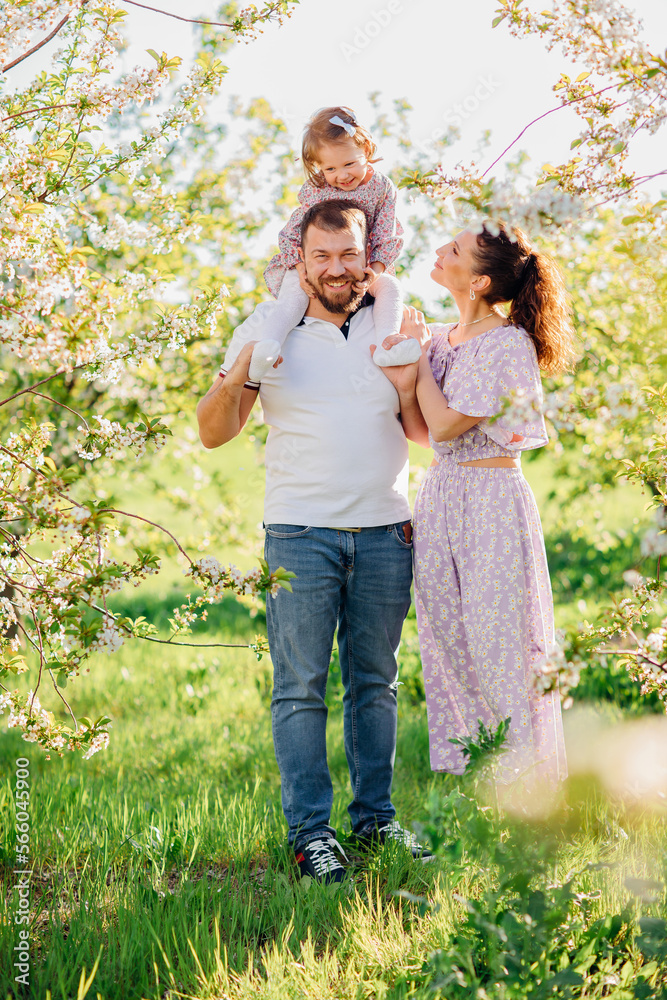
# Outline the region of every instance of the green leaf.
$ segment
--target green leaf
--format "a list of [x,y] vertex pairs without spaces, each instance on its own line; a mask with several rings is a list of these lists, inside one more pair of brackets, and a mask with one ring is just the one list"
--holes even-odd
[[584,982],[584,978],[571,967],[567,967],[545,982],[543,985],[551,991],[551,987],[556,985],[571,986],[576,986],[580,985]]

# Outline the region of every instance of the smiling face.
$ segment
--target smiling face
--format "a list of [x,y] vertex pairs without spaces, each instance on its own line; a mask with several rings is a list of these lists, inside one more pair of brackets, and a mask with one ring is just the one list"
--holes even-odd
[[432,279],[453,293],[463,293],[468,292],[476,277],[473,271],[473,251],[476,244],[476,236],[467,230],[460,233],[449,242],[436,250],[436,262],[431,274]]
[[307,279],[320,303],[330,312],[336,314],[346,314],[357,308],[364,296],[353,289],[353,283],[363,279],[366,260],[366,251],[362,231],[355,225],[350,230],[328,231],[310,225],[305,233],[301,252],[305,265]]
[[354,190],[364,181],[368,168],[368,161],[364,150],[355,143],[351,137],[334,143],[320,145],[317,152],[317,164],[326,183],[341,190],[349,191]]

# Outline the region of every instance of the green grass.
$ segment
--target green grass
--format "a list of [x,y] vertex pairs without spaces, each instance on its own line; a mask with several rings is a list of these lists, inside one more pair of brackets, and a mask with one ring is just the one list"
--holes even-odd
[[[13,761],[26,752],[31,761],[32,935],[32,989],[15,996],[75,998],[82,967],[89,971],[103,949],[90,996],[128,1000],[186,995],[201,997],[356,997],[429,995],[420,969],[434,949],[448,949],[465,916],[464,899],[480,899],[495,883],[494,864],[481,847],[475,827],[465,831],[459,857],[446,839],[441,862],[424,868],[391,851],[358,868],[352,889],[340,892],[300,884],[285,845],[285,827],[279,806],[279,782],[270,737],[268,663],[236,650],[218,655],[170,649],[156,657],[153,649],[134,641],[113,660],[99,655],[70,696],[77,713],[102,704],[114,719],[112,746],[87,762],[71,757],[47,761],[11,731],[0,736],[4,780],[0,788],[0,808],[7,821],[1,846],[7,887],[11,885]],[[583,871],[577,890],[593,897],[585,925],[635,904],[624,884],[625,876],[660,879],[667,841],[659,816],[634,814],[609,804],[599,792],[571,787],[571,809],[552,821],[551,833],[562,825],[550,862],[552,876],[564,882],[571,871]],[[455,818],[428,798],[461,787],[471,794],[472,783],[430,774],[423,705],[402,688],[394,799],[402,822],[432,824],[447,831]],[[336,800],[333,822],[345,837],[348,778],[342,743],[342,712],[335,674],[328,696],[330,707],[329,748]],[[5,895],[0,950],[9,955],[15,938],[11,894]],[[242,621],[235,609],[229,628],[239,639],[255,630],[256,621]],[[398,890],[429,899],[429,909],[392,894]],[[5,970],[0,977],[3,997],[12,987]],[[633,960],[638,971],[647,963],[635,946]],[[536,825],[540,838],[548,827]]]
[[[365,863],[352,851],[356,874],[348,890],[301,884],[287,849],[270,728],[271,667],[267,656],[258,662],[249,650],[172,648],[131,640],[114,656],[96,655],[89,670],[66,694],[77,715],[105,712],[113,718],[111,746],[88,761],[69,756],[48,761],[13,730],[0,733],[3,894],[0,954],[9,957],[16,941],[12,895],[14,760],[27,754],[31,762],[31,987],[17,989],[4,956],[0,968],[0,996],[69,998],[83,995],[79,978],[99,961],[89,994],[105,1000],[151,998],[311,998],[315,1000],[474,996],[473,988],[496,1000],[527,997],[521,962],[537,985],[562,970],[586,967],[585,948],[592,951],[584,988],[542,986],[534,996],[659,997],[667,956],[651,968],[651,941],[642,943],[637,918],[665,915],[663,882],[667,855],[664,814],[608,801],[597,786],[581,776],[569,783],[564,804],[549,820],[496,821],[491,810],[478,808],[473,780],[433,775],[430,769],[414,608],[403,631],[394,801],[403,824],[423,824],[423,835],[440,844],[438,863],[424,868],[389,850]],[[253,443],[243,438],[226,449],[196,457],[204,471],[219,469],[228,480],[227,501],[236,505],[238,531],[216,541],[210,551],[247,569],[261,549],[261,473]],[[561,551],[580,553],[565,564],[570,588],[558,590],[558,552],[551,552],[561,616],[582,614],[577,602],[602,600],[607,575],[576,538]],[[113,607],[154,620],[162,627],[187,590],[180,565],[172,559],[162,575],[136,591],[117,595]],[[192,642],[250,642],[265,626],[262,606],[228,598],[195,631]],[[335,794],[333,824],[346,839],[349,783],[343,746],[340,676],[334,656],[329,687],[329,755]],[[186,512],[174,513],[162,498],[141,494],[129,476],[115,487],[123,506],[162,520],[178,533],[195,533]],[[547,538],[553,537],[562,512],[549,509],[548,461],[526,465],[543,511]],[[622,505],[603,511],[610,531],[632,531],[634,517],[641,519],[641,502],[624,495]],[[515,985],[504,981],[497,945],[486,938],[499,925],[518,955]],[[529,952],[559,905],[556,887],[570,881],[575,892],[535,962]],[[656,881],[655,890],[628,889],[627,876]],[[530,941],[518,935],[531,911]],[[621,923],[605,931],[604,920],[616,913]],[[213,503],[220,485],[207,487]],[[428,454],[413,451],[414,465]]]

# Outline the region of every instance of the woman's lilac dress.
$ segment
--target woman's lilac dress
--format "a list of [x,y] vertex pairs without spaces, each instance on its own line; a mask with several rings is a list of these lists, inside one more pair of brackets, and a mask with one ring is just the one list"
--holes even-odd
[[559,694],[538,695],[529,683],[532,667],[554,641],[553,604],[541,524],[533,494],[520,469],[460,466],[460,462],[502,456],[516,457],[523,450],[541,447],[548,441],[543,419],[537,411],[523,420],[505,416],[490,424],[488,418],[501,412],[503,399],[520,392],[541,396],[541,382],[534,345],[524,329],[503,325],[453,347],[449,344],[449,328],[435,328],[429,355],[432,371],[452,409],[484,419],[468,431],[449,442],[431,442],[438,464],[429,470],[418,495],[414,518],[415,596],[427,704],[431,769],[461,774],[466,759],[450,738],[476,735],[479,720],[492,727],[511,715],[508,748],[499,759],[498,777],[503,783],[530,776],[557,781],[567,776]]

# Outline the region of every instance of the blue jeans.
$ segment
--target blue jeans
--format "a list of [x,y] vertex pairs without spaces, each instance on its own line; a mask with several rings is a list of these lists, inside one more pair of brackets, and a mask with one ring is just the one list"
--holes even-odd
[[296,849],[323,834],[336,835],[329,823],[333,799],[333,789],[326,756],[326,685],[336,627],[344,695],[344,743],[354,798],[348,808],[354,833],[392,820],[396,814],[390,799],[396,740],[398,670],[396,656],[403,622],[409,608],[412,573],[412,544],[405,541],[401,524],[362,529],[358,532],[283,524],[266,525],[265,557],[272,571],[282,566],[296,573],[292,594],[281,589],[276,598],[267,597],[268,638],[274,669],[272,716],[275,751],[282,781],[282,805],[289,827],[289,841]]

